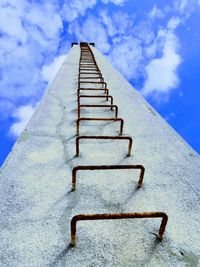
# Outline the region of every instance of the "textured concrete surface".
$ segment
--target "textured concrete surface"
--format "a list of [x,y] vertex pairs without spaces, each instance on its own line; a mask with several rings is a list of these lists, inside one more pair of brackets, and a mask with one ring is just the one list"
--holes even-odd
[[[126,158],[127,148],[126,142],[110,141],[94,141],[82,140],[80,147],[80,157],[75,157],[75,142],[77,110],[76,93],[77,86],[78,64],[80,53],[79,46],[74,46],[71,50],[60,70],[42,100],[40,104],[25,130],[21,135],[0,171],[0,190],[1,194],[0,213],[0,266],[141,266],[200,266],[200,158],[132,87],[101,55],[96,49],[92,48],[98,64],[108,85],[115,104],[119,106],[119,116],[125,120],[124,133],[133,137],[133,149],[131,157]],[[169,220],[162,244],[155,241],[155,236],[151,233],[156,233],[160,223],[160,219],[144,219],[82,222],[78,223],[77,231],[78,240],[76,248],[70,248],[70,220],[76,214],[89,213],[132,212],[130,211],[162,211],[168,214]],[[131,170],[97,171],[79,171],[77,178],[77,188],[76,192],[71,192],[71,171],[74,165],[86,165],[101,164],[143,164],[146,169],[144,180],[144,185],[140,190],[136,189],[137,184],[138,172]],[[81,134],[118,134],[119,127],[118,123],[90,122],[81,122]],[[82,116],[102,116],[114,117],[114,112],[105,109],[85,110],[81,111]],[[84,99],[81,103],[106,103],[102,100],[88,100]]]

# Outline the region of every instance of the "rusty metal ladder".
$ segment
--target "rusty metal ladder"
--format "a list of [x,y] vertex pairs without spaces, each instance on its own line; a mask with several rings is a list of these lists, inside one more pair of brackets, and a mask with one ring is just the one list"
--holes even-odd
[[[110,92],[99,68],[96,61],[92,51],[88,43],[82,42],[80,43],[81,53],[80,51],[79,69],[78,84],[77,95],[77,104],[78,102],[77,112],[78,114],[76,124],[77,131],[76,144],[76,156],[79,156],[80,152],[80,140],[84,139],[88,139],[93,140],[93,139],[114,140],[128,140],[128,151],[127,156],[131,156],[132,142],[132,138],[128,136],[120,136],[123,134],[123,130],[124,122],[122,118],[118,118],[118,106],[113,104],[113,97],[109,94]],[[100,214],[80,214],[73,217],[71,221],[71,245],[74,246],[76,245],[76,222],[83,220],[99,220],[143,218],[162,218],[162,219],[158,233],[155,237],[159,240],[162,240],[163,234],[164,234],[168,219],[168,216],[163,212],[134,212],[130,213],[122,213]],[[83,121],[120,121],[120,130],[118,136],[80,135],[80,122]],[[138,188],[142,187],[144,176],[145,170],[144,166],[140,165],[88,165],[86,166],[77,166],[73,168],[72,173],[72,191],[76,191],[76,183],[77,171],[84,170],[110,170],[139,169],[140,173],[138,183]],[[115,118],[102,118],[81,117],[81,110],[84,108],[108,108],[114,111]],[[110,98],[110,104],[106,105],[96,105],[89,104],[85,105],[81,104],[81,98],[105,98],[107,102]],[[81,95],[81,91],[94,91],[104,93],[103,95],[91,95],[89,94],[85,95]],[[83,87],[85,86],[90,85],[87,87]]]

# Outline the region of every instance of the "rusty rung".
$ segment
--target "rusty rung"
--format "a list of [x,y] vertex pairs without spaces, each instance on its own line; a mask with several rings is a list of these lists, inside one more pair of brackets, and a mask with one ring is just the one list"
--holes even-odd
[[96,62],[95,58],[90,54],[84,54],[86,55],[82,55],[80,58],[79,62],[88,60],[89,61]]
[[82,64],[81,62],[79,65],[81,69],[82,66],[86,66],[89,67],[87,66],[92,67],[98,67],[97,64],[93,63],[89,64],[85,63]]
[[86,83],[99,84],[99,83],[107,85],[107,83],[106,82],[102,82],[88,81],[84,81],[79,83]]
[[91,71],[96,72],[101,70],[97,67],[93,67],[95,68],[79,68],[79,73],[82,71]]
[[[79,67],[79,69],[84,69],[84,68],[89,70],[94,69],[99,69],[97,65],[91,65],[91,63],[89,67],[87,63],[86,67],[85,64],[80,64]],[[82,66],[83,65],[85,66]],[[91,67],[92,67],[92,68],[91,69]]]
[[93,60],[87,60],[89,59],[85,60],[81,59],[80,64],[79,63],[80,67],[82,65],[95,65],[96,66],[97,65],[95,61]]
[[93,70],[92,71],[94,70],[96,72],[89,72],[91,73],[100,72],[101,74],[101,72],[98,68],[94,69],[83,68],[79,68],[79,72],[81,73],[81,71],[87,71],[85,70],[89,71]]
[[93,56],[92,52],[89,50],[84,50],[86,51],[81,51],[81,55],[84,55],[82,54],[87,55],[85,54],[89,55],[92,55]]
[[77,134],[78,136],[80,132],[79,128],[80,130],[80,121],[119,121],[120,123],[120,136],[123,132],[123,128],[124,122],[122,118],[78,118],[76,122],[77,126]]
[[77,166],[72,169],[72,191],[75,191],[76,189],[76,175],[77,171],[82,170],[109,170],[134,169],[138,169],[142,170],[140,172],[138,183],[138,188],[141,188],[142,186],[145,170],[144,166],[140,165],[95,165],[89,166],[89,165],[87,166]]
[[132,139],[131,137],[119,136],[79,136],[77,137],[76,138],[76,156],[79,156],[80,152],[80,148],[79,150],[80,144],[80,140],[83,139],[88,139],[105,140],[128,140],[129,142],[128,148],[128,152],[127,156],[130,156],[131,154],[132,143]]
[[88,61],[84,60],[81,60],[80,65],[79,63],[80,67],[82,65],[95,65],[96,66],[97,65],[95,61],[91,61],[87,60]]
[[80,60],[87,58],[93,59],[95,62],[95,59],[92,53],[90,52],[85,52],[87,51],[83,52],[82,51],[80,58]]
[[79,60],[79,62],[87,60],[91,61],[92,60],[94,62],[96,62],[95,57],[94,59],[93,55],[88,53],[89,54],[83,54],[85,55],[82,54]]
[[106,98],[106,101],[108,101],[109,97],[111,101],[111,105],[113,105],[113,97],[109,95],[79,95],[78,98],[78,107],[80,104],[80,98]]
[[130,213],[121,213],[101,214],[80,214],[73,217],[71,221],[71,245],[74,246],[76,245],[76,223],[79,221],[84,220],[82,221],[89,220],[106,220],[125,219],[144,218],[162,218],[162,219],[158,233],[156,236],[157,240],[161,241],[167,224],[168,218],[167,214],[163,212],[132,212]]
[[[77,90],[77,97],[79,97],[80,93],[80,91],[104,91],[107,96],[109,95],[109,90],[104,88],[80,88],[78,89]],[[108,98],[107,99],[108,101]]]
[[85,82],[87,81],[81,82],[83,81],[78,81],[78,88],[86,88],[84,87],[80,87],[84,85],[81,84],[85,84],[87,86],[88,85],[90,89],[91,87],[91,86],[95,84],[100,86],[102,87],[98,88],[95,89],[101,89],[101,88],[106,89],[107,89],[107,83],[105,82],[97,82],[89,81]]
[[90,76],[82,77],[79,76],[79,80],[81,83],[83,81],[80,81],[82,79],[86,79],[84,80],[91,79],[100,79],[104,81],[104,79],[101,75],[101,77]]
[[101,70],[96,66],[92,67],[93,68],[89,67],[91,68],[85,67],[79,67],[79,74],[82,70],[85,71],[95,71],[96,72]]
[[86,53],[83,54],[82,52],[82,54],[79,61],[89,60],[90,62],[92,60],[93,62],[97,62],[96,61],[92,54]]
[[95,72],[97,73],[93,72],[80,72],[79,75],[86,74],[95,74],[101,76],[102,76],[101,72],[99,71]]
[[93,65],[91,66],[95,65],[96,66],[97,65],[95,61],[90,61],[86,60],[88,61],[84,60],[81,60],[80,65],[79,63],[80,67],[82,65],[91,65],[89,66]]
[[79,75],[78,80],[78,84],[83,83],[92,83],[94,81],[97,83],[104,83],[104,78],[102,77],[80,77]]
[[[90,71],[84,72],[89,69],[86,69],[82,68],[84,69],[79,69],[79,73],[82,74],[82,73],[87,74],[94,73],[97,74],[95,73],[100,73],[102,72],[98,69],[92,69],[92,71]],[[93,70],[94,70],[94,71],[93,72]]]
[[[95,78],[96,76],[96,80],[98,78],[103,78],[102,74],[100,73],[92,73],[88,72],[90,73],[79,73],[79,79],[88,78],[86,79]],[[85,76],[87,75],[94,75],[92,76]]]
[[87,107],[91,108],[89,107],[93,108],[92,107],[96,108],[103,107],[110,107],[112,111],[113,108],[115,108],[115,118],[119,117],[118,116],[118,106],[116,105],[79,105],[78,108],[78,118],[80,118],[80,113],[81,107]]
[[97,62],[94,60],[96,59],[92,57],[92,55],[87,54],[89,55],[84,55],[83,57],[83,55],[80,57],[80,61],[78,62],[86,62],[84,61],[94,62],[92,63]]
[[89,59],[95,61],[95,59],[91,53],[81,53],[80,62],[82,60]]

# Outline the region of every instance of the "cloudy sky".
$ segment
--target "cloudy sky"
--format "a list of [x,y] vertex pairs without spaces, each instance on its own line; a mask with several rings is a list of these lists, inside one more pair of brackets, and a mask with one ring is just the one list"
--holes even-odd
[[88,41],[95,42],[97,47],[129,81],[152,105],[168,122],[194,149],[200,153],[200,33],[200,0],[67,0],[0,0],[0,147],[0,165],[2,164],[23,128],[33,113],[36,106],[68,52],[73,41]]

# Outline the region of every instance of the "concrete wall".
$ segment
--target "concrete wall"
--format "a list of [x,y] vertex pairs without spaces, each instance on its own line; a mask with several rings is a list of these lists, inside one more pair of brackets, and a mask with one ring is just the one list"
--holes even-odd
[[[75,148],[77,108],[76,95],[77,85],[78,65],[80,54],[79,46],[74,46],[71,50],[24,132],[20,136],[12,151],[0,171],[1,206],[0,245],[0,266],[126,266],[198,266],[200,254],[200,178],[200,158],[184,141],[107,61],[96,49],[92,47],[95,57],[116,104],[119,108],[119,117],[123,118],[125,122],[124,135],[130,135],[133,139],[133,151],[131,157],[126,157],[127,146],[124,142],[110,141],[83,141],[80,146],[81,152],[80,158],[75,157]],[[83,213],[135,212],[138,211],[162,211],[168,214],[169,220],[162,244],[155,241],[155,236],[151,233],[156,233],[160,223],[159,219],[143,219],[108,221],[78,222],[78,240],[76,248],[70,248],[70,220],[74,215]],[[91,171],[79,172],[77,178],[77,188],[76,192],[71,192],[71,172],[73,167],[77,165],[92,165],[94,164],[143,164],[146,169],[144,180],[144,186],[138,191],[137,186],[138,172],[122,170],[112,171]],[[82,123],[81,134],[118,134],[118,123]],[[101,116],[113,117],[113,112],[108,110],[95,110],[84,109],[80,114],[85,117],[90,115],[94,117]],[[92,103],[85,99],[83,103]]]

